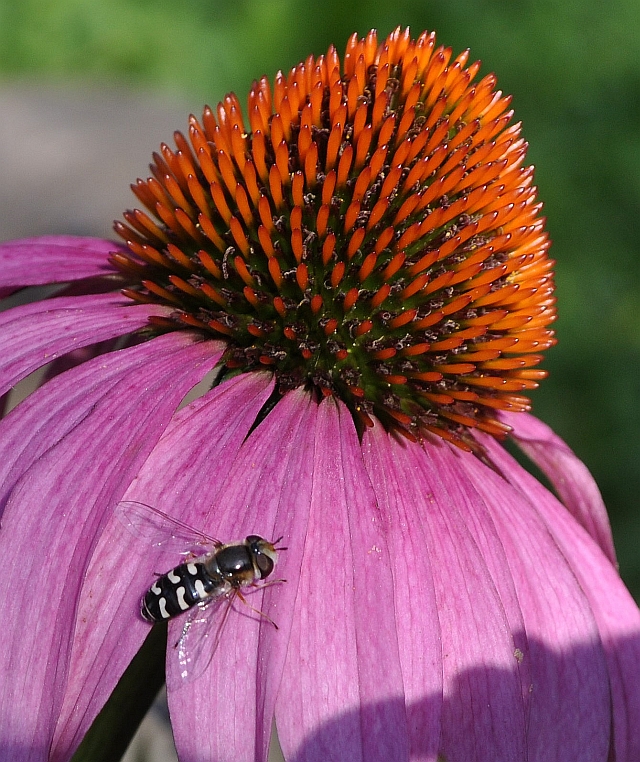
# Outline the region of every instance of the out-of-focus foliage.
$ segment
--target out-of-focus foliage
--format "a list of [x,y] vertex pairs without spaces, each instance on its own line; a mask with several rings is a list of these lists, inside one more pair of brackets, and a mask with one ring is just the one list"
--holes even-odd
[[397,25],[411,25],[413,33],[435,28],[439,41],[452,46],[456,53],[467,47],[483,62],[482,73],[496,71],[501,89],[514,95],[513,104],[531,146],[529,158],[537,167],[537,180],[548,217],[554,256],[558,260],[559,346],[551,351],[545,365],[553,375],[534,396],[535,412],[553,426],[585,460],[597,478],[611,512],[623,574],[637,595],[640,591],[640,5],[636,0],[431,0],[334,0],[312,3],[288,0],[51,0],[0,0],[0,77],[125,83],[187,94],[190,100],[214,103],[232,89],[243,99],[253,78],[291,67],[310,52],[320,54],[332,41],[341,51],[349,34],[375,28],[384,36]]

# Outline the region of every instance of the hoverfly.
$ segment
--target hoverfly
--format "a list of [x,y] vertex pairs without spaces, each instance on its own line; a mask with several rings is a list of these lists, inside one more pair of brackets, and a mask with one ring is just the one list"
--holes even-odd
[[[117,516],[131,533],[149,542],[155,547],[170,551],[177,550],[190,558],[157,578],[141,599],[140,616],[152,623],[168,620],[188,612],[181,635],[176,645],[180,667],[180,679],[190,680],[202,673],[209,663],[219,644],[229,613],[236,598],[277,628],[276,624],[263,612],[250,606],[243,594],[243,589],[264,587],[284,580],[263,581],[272,574],[278,559],[278,551],[287,549],[276,545],[282,537],[271,542],[257,535],[249,535],[242,541],[225,544],[151,506],[136,501],[125,501],[118,504]],[[205,645],[209,653],[204,657]]]

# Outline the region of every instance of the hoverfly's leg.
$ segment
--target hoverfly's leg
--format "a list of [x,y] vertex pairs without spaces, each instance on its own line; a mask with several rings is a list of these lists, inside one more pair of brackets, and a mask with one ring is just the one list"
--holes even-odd
[[262,589],[275,584],[285,583],[288,581],[285,579],[272,579],[265,581],[261,581],[258,583],[255,582],[251,584],[251,587],[259,589]]
[[[279,629],[277,624],[264,612],[250,605],[239,590],[235,592],[237,596],[242,602],[245,605],[254,612],[272,624],[277,631]],[[267,585],[261,585],[257,587],[263,587]]]

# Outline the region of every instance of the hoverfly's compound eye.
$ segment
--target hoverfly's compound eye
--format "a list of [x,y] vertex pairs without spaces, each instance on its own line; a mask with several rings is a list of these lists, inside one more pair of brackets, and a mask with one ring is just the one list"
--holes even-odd
[[256,535],[246,536],[246,541],[261,579],[264,579],[272,573],[275,564],[276,554],[271,543]]
[[268,576],[272,573],[274,566],[273,560],[269,557],[260,552],[258,552],[255,557],[258,568],[262,579]]

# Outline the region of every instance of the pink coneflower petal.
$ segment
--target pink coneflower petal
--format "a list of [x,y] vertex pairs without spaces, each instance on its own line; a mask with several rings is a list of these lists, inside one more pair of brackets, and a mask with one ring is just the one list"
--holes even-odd
[[363,440],[364,462],[373,485],[380,510],[386,518],[389,551],[393,560],[396,619],[398,623],[398,639],[406,706],[410,754],[418,758],[435,759],[438,754],[443,706],[443,672],[442,635],[437,608],[435,574],[423,523],[416,515],[416,506],[425,502],[425,484],[407,460],[407,446],[391,437],[377,424],[373,429],[367,431]]
[[[0,697],[0,725],[3,729],[3,742],[13,761],[47,759],[56,720],[63,702],[78,597],[83,577],[101,527],[157,441],[173,411],[190,388],[216,363],[221,351],[218,343],[196,342],[189,335],[173,334],[91,361],[95,381],[108,374],[113,363],[122,369],[119,381],[107,386],[102,397],[70,431],[27,469],[11,493],[3,518],[0,550],[6,569],[0,581],[0,588],[7,624],[0,662],[1,673],[14,676]],[[85,368],[69,370],[62,378],[75,379]],[[23,598],[25,583],[31,586],[28,603]]]
[[[314,421],[317,409],[304,392],[293,392],[284,399],[251,434],[241,447],[227,474],[220,480],[211,519],[211,530],[225,539],[237,539],[254,532],[271,539],[284,534],[282,542],[289,549],[282,551],[274,576],[287,578],[287,582],[270,585],[263,593],[249,593],[248,602],[275,620],[280,630],[236,601],[223,634],[223,640],[205,674],[180,689],[177,660],[169,652],[167,665],[170,707],[175,741],[182,762],[210,759],[228,759],[236,762],[266,759],[275,699],[287,646],[294,598],[300,572],[311,483],[309,464],[312,456]],[[181,631],[181,622],[170,624],[169,642],[175,642]],[[208,731],[194,734],[194,724]],[[260,690],[255,676],[261,673]]]
[[279,737],[286,757],[302,760],[401,760],[408,755],[408,738],[394,601],[392,570],[385,535],[386,525],[365,471],[352,418],[343,405],[327,399],[319,407],[313,472],[313,487],[305,547],[286,662],[276,708]]
[[564,505],[600,546],[611,562],[615,564],[616,559],[610,525],[605,506],[595,480],[583,462],[579,460],[565,442],[547,425],[530,414],[503,413],[500,417],[513,428],[512,434],[519,446],[549,479]]
[[118,272],[108,261],[108,253],[123,250],[123,247],[111,241],[86,237],[64,236],[44,236],[27,239],[23,239],[0,244],[0,287],[16,287],[73,281]]
[[[394,565],[397,570],[396,591],[400,621],[412,624],[401,636],[401,655],[408,692],[409,713],[416,722],[411,728],[411,749],[416,758],[436,759],[439,752],[444,758],[471,760],[521,759],[525,756],[526,691],[521,684],[528,674],[515,657],[517,647],[526,652],[526,640],[517,628],[522,626],[522,616],[507,569],[503,549],[481,502],[465,480],[461,480],[456,455],[447,448],[399,443],[377,427],[364,436],[365,459],[379,500],[391,518],[389,525],[390,536],[395,538]],[[435,691],[439,679],[444,684]]]
[[[130,374],[134,372],[143,373],[147,363],[161,360],[167,341],[150,342],[145,350],[119,352],[101,357],[75,368],[73,372],[59,375],[21,402],[0,424],[0,441],[3,457],[0,461],[0,514],[15,484],[28,469],[33,464],[79,425],[89,416],[107,392],[121,389],[124,394]],[[173,340],[179,348],[181,343]]]
[[[532,666],[532,698],[528,747],[539,756],[546,750],[553,749],[557,759],[601,760],[606,758],[610,740],[607,719],[611,710],[604,650],[591,594],[588,576],[581,579],[564,544],[559,544],[544,515],[558,501],[538,484],[538,492],[524,494],[474,458],[462,457],[461,461],[475,487],[487,505],[505,549],[524,616]],[[504,451],[487,439],[486,445],[490,456],[510,479],[515,473],[527,474],[518,464],[504,455]]]
[[107,293],[87,296],[65,297],[27,304],[0,314],[0,355],[3,359],[0,375],[0,395],[5,392],[28,374],[68,352],[87,345],[132,332],[145,326],[151,315],[165,314],[168,310],[152,305],[131,305],[130,301],[119,295]]
[[[640,758],[640,738],[638,734],[637,719],[640,715],[640,684],[637,679],[637,667],[640,662],[640,611],[620,579],[615,567],[590,535],[579,527],[576,521],[554,497],[550,495],[538,481],[518,466],[501,447],[487,438],[484,443],[491,456],[501,469],[509,472],[511,481],[531,503],[546,525],[550,534],[567,560],[593,610],[593,615],[597,624],[607,664],[612,710],[608,709],[613,718],[613,737],[616,762],[634,762]],[[588,692],[585,685],[580,685],[576,697]]]
[[[75,749],[149,631],[149,626],[140,616],[140,597],[145,592],[143,579],[153,582],[155,572],[164,572],[181,561],[180,556],[153,548],[126,531],[114,516],[107,525],[94,552],[83,586],[71,658],[71,667],[64,702],[57,725],[51,760],[66,760]],[[217,515],[216,483],[227,471],[273,385],[269,374],[251,374],[238,377],[214,389],[176,414],[124,497],[128,500],[143,501],[186,519],[197,528],[217,534]]]

